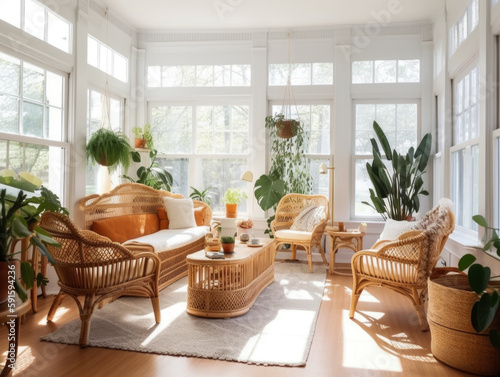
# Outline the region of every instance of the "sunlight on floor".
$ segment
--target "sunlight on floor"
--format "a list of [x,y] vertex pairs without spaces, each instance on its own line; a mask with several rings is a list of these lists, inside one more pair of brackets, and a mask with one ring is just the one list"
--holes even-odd
[[[375,297],[365,290],[361,293],[358,303],[359,302],[366,302],[379,303],[381,302],[377,299]],[[345,291],[348,295],[352,295],[352,289],[351,289],[347,287],[346,286]]]
[[[14,373],[19,374],[24,371],[25,371],[32,366],[33,362],[35,361],[35,357],[32,353],[30,347],[24,346],[19,346],[18,351],[18,356],[16,362],[16,366],[14,370]],[[7,354],[7,352],[3,353],[3,358],[5,358]]]
[[141,343],[142,346],[146,346],[161,332],[171,324],[181,315],[185,312],[186,308],[186,302],[181,302],[161,310],[161,323],[153,325],[156,327],[152,333]]
[[[295,310],[279,310],[276,318],[265,326],[262,333],[251,338],[246,344],[238,357],[245,359],[250,358],[250,354],[254,359],[263,358],[271,352],[274,358],[284,362],[296,360],[302,356],[307,350],[307,340],[310,333],[309,329],[314,324],[315,315],[315,311]],[[294,325],[298,323],[305,325],[300,327]]]
[[[371,337],[358,323],[349,319],[348,314],[348,310],[343,310],[342,320],[343,344],[343,358],[342,363],[343,367],[391,372],[402,372],[402,366],[399,357],[389,353],[380,347],[376,340]],[[380,318],[384,316],[384,313],[370,312],[368,315]],[[363,317],[359,315],[355,318],[361,322],[366,322]],[[368,327],[370,323],[363,323]]]
[[[52,318],[52,322],[56,322],[66,313],[71,309],[64,307],[60,307],[56,310],[53,320]],[[48,322],[47,321],[46,317],[44,317],[37,323],[40,325],[44,325]]]

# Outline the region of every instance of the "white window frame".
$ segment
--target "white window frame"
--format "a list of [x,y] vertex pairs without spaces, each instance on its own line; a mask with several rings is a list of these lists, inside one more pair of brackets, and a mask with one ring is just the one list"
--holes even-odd
[[[455,144],[457,131],[456,126],[457,117],[456,110],[456,85],[460,82],[474,70],[479,68],[477,60],[473,60],[459,75],[453,79],[452,87],[453,97],[452,107],[453,111],[452,135],[453,145],[449,148],[450,170],[449,168],[450,192],[451,201],[455,201],[453,195],[454,190],[453,181],[453,171],[454,167],[453,162],[453,154],[461,150],[465,151],[464,163],[465,177],[472,177],[472,167],[470,164],[472,155],[471,150],[474,146],[481,148],[480,135],[481,131],[479,114],[481,110],[479,94],[480,90],[480,85],[478,85],[477,92],[478,97],[475,103],[477,107],[478,120],[477,118],[478,125],[477,134],[474,138],[470,138],[459,143]],[[464,197],[470,199],[471,202],[460,203],[464,209],[463,217],[464,219],[464,225],[456,224],[456,228],[462,233],[476,238],[478,233],[475,229],[476,225],[472,220],[473,213],[472,190],[470,184],[462,188],[465,190]],[[459,218],[458,207],[456,210],[457,218]],[[480,74],[478,70],[477,74],[479,78]],[[464,112],[463,110],[460,114]]]
[[[68,141],[68,115],[69,111],[68,107],[69,101],[69,74],[40,62],[13,53],[0,50],[1,53],[12,57],[21,61],[58,75],[64,77],[64,91],[62,101],[62,124],[61,128],[62,134],[60,140],[56,140],[43,137],[39,137],[24,135],[17,133],[8,133],[0,131],[0,140],[39,145],[44,146],[63,149],[61,159],[61,169],[49,169],[49,182],[47,183],[52,191],[59,196],[62,204],[66,205],[69,193],[67,185],[69,170],[64,168],[68,166],[71,149],[71,145]],[[22,72],[20,72],[19,85],[21,89],[23,77]],[[22,102],[23,97],[21,93],[18,96],[20,102]],[[22,122],[22,116],[20,116],[18,121]],[[44,108],[47,106],[44,98]],[[20,103],[19,110],[22,108]]]

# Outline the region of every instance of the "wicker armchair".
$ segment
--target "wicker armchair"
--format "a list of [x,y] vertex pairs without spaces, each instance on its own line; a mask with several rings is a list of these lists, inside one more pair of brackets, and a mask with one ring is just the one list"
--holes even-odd
[[[52,320],[57,309],[65,295],[72,297],[78,306],[82,323],[79,342],[80,347],[86,347],[89,335],[91,317],[96,306],[106,299],[115,299],[124,294],[151,298],[156,322],[160,323],[160,313],[158,280],[160,264],[158,256],[151,252],[133,253],[119,244],[88,230],[80,230],[68,217],[58,213],[44,212],[41,219],[41,227],[48,231],[54,240],[62,244],[60,248],[48,246],[51,254],[56,262],[55,269],[59,279],[60,292],[55,298],[47,316],[48,321]],[[84,296],[83,307],[78,297]]]
[[[328,264],[324,251],[321,245],[321,241],[328,219],[328,200],[325,196],[319,195],[310,195],[296,194],[292,193],[284,196],[280,201],[276,209],[275,217],[270,226],[275,240],[274,243],[275,251],[282,244],[290,244],[292,253],[291,257],[292,261],[296,259],[297,246],[302,246],[306,251],[308,259],[309,271],[312,272],[312,260],[311,251],[314,246],[317,247],[322,257],[324,264]],[[302,211],[309,207],[321,207],[324,211],[324,218],[310,231],[303,231],[290,229],[296,218]]]
[[387,287],[409,298],[412,302],[417,312],[420,326],[422,331],[428,330],[424,304],[427,292],[427,281],[440,255],[448,237],[454,231],[454,216],[451,210],[452,204],[448,199],[442,199],[437,206],[427,213],[412,229],[393,241],[379,241],[369,250],[362,251],[355,254],[351,261],[353,276],[353,291],[351,299],[349,318],[353,318],[360,295],[365,288],[372,285]]

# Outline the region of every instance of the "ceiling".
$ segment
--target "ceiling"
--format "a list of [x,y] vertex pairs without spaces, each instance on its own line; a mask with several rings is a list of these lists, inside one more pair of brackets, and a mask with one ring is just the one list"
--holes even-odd
[[101,0],[110,10],[138,29],[168,30],[207,29],[232,29],[305,28],[338,25],[377,23],[385,27],[388,23],[430,21],[441,1],[429,0],[242,0]]

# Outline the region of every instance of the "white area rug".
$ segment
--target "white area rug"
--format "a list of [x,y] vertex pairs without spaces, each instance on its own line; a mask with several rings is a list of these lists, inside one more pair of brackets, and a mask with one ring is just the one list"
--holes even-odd
[[[135,351],[149,353],[217,359],[257,364],[287,366],[304,366],[306,363],[322,298],[326,273],[326,266],[314,266],[314,273],[309,273],[306,263],[277,263],[275,265],[275,281],[265,289],[257,299],[249,312],[242,316],[228,319],[206,319],[187,314],[186,307],[187,278],[183,278],[163,290],[160,297],[161,309],[161,324],[155,324],[150,300],[141,298],[124,297],[100,309],[96,309],[92,318],[89,340],[89,346]],[[50,334],[42,336],[41,340],[70,344],[78,344],[81,323],[78,318]],[[65,301],[68,305],[71,299],[65,297]]]

